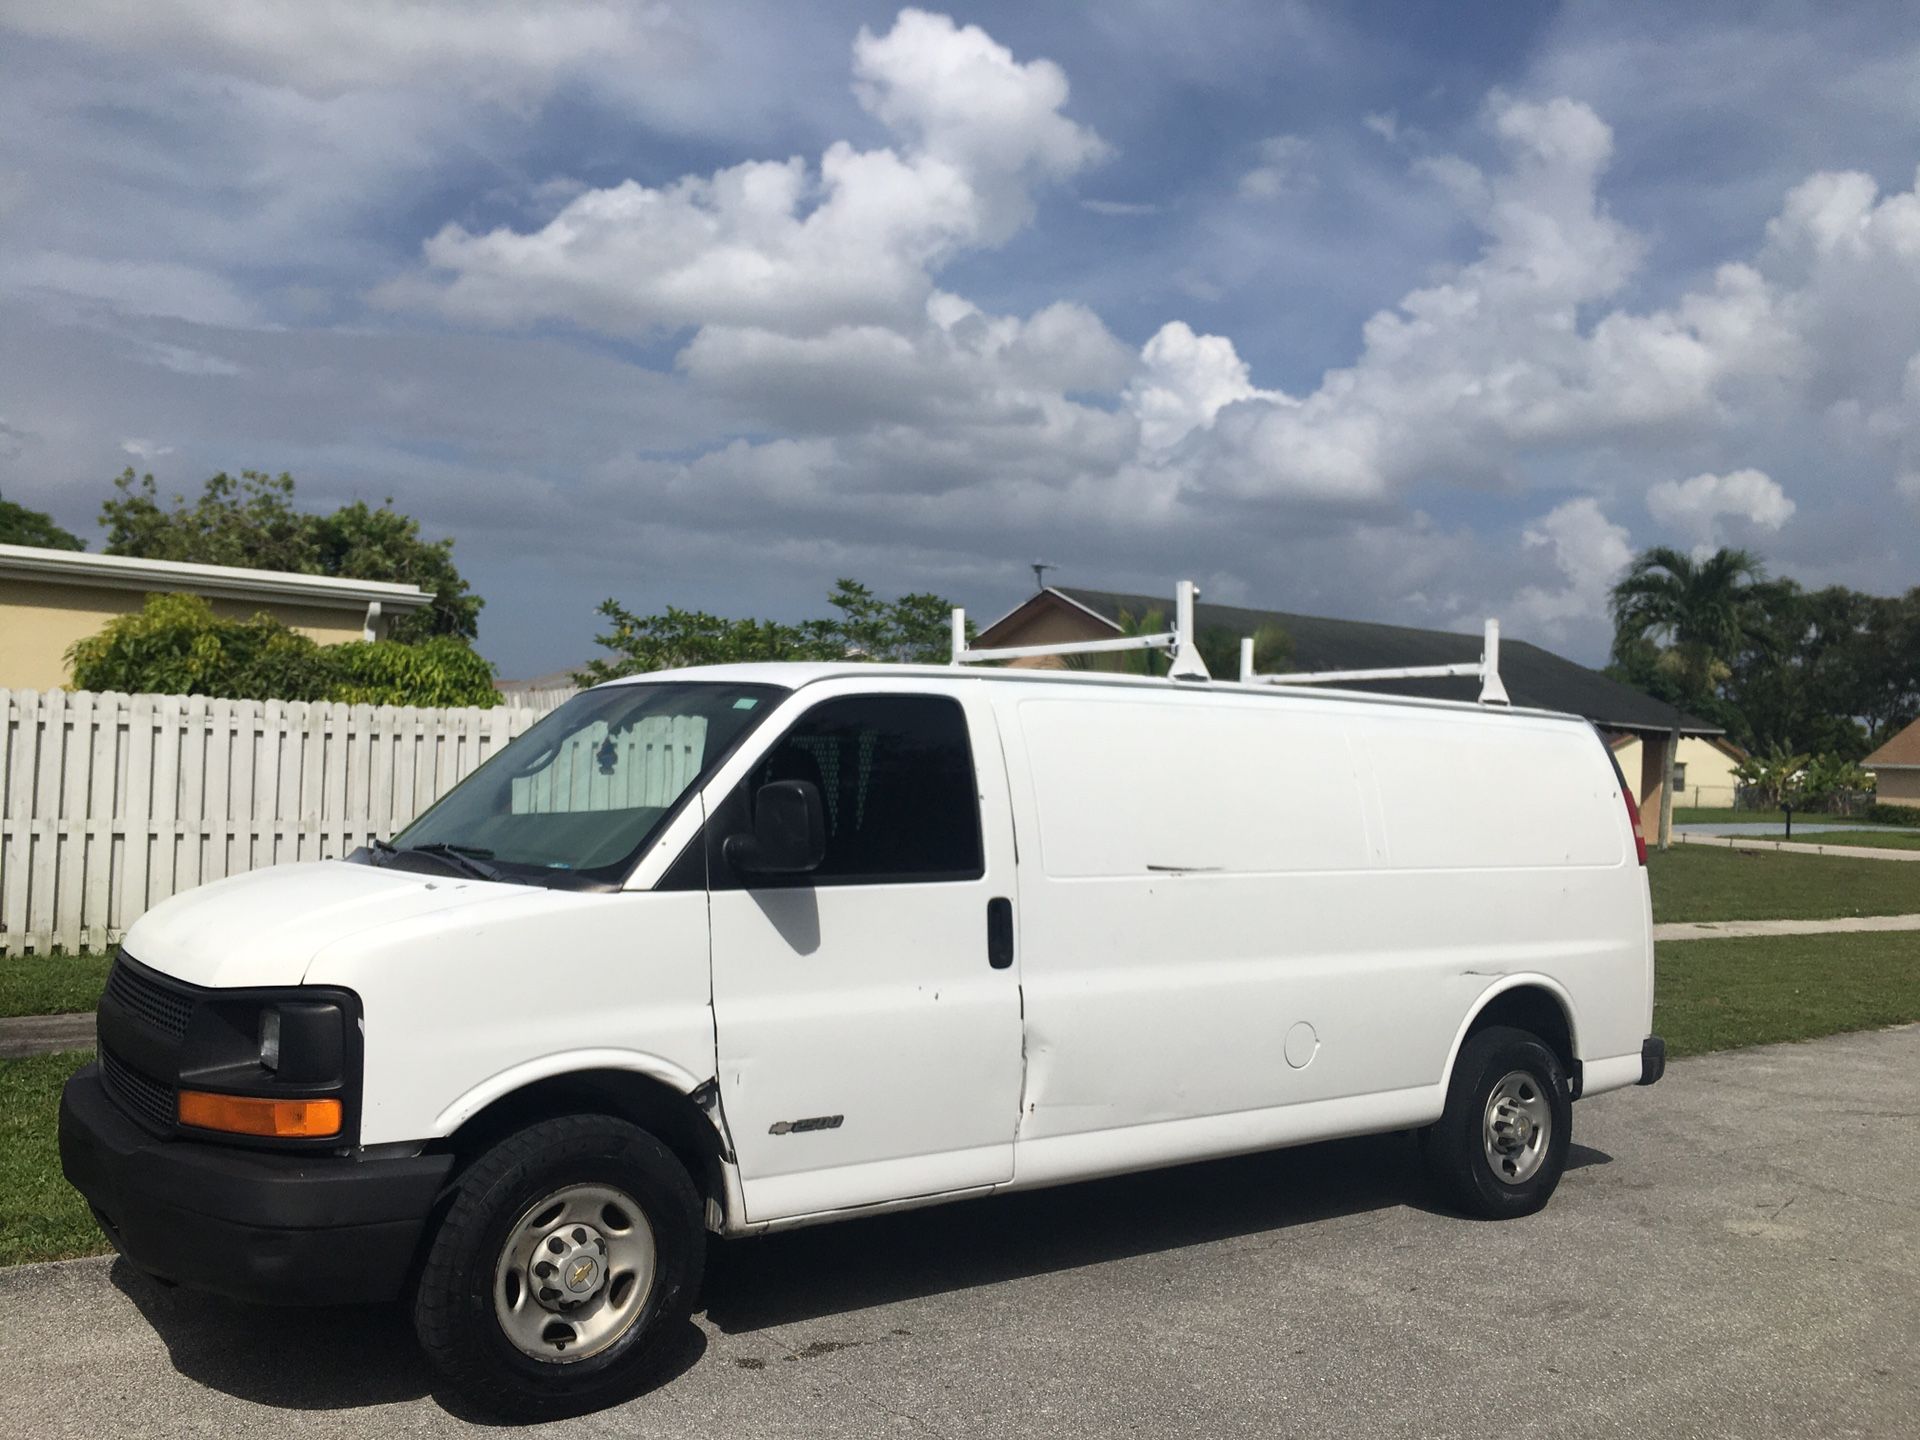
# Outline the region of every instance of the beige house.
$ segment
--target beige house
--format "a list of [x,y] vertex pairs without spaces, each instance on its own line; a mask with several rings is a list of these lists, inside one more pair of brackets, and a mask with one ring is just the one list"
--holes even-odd
[[57,690],[70,680],[65,653],[77,641],[97,633],[113,617],[139,610],[149,593],[190,593],[206,598],[218,614],[240,618],[263,612],[324,644],[384,638],[391,617],[428,606],[434,597],[418,586],[0,544],[0,689]]
[[[1522,640],[1509,638],[1502,643],[1500,672],[1514,704],[1583,715],[1612,743],[1623,738],[1633,742],[1633,754],[1620,766],[1641,810],[1643,836],[1661,844],[1665,766],[1669,755],[1697,740],[1722,737],[1721,730],[1624,684]],[[1203,652],[1217,640],[1235,657],[1239,639],[1275,630],[1285,633],[1289,649],[1284,669],[1308,671],[1418,667],[1477,661],[1482,636],[1203,603],[1195,608],[1195,631]],[[1112,638],[1154,613],[1167,617],[1170,598],[1050,585],[983,629],[974,643],[985,648]],[[1358,683],[1351,688],[1450,699],[1473,699],[1477,682],[1464,679],[1415,679]],[[1058,664],[1050,657],[1013,664]],[[1513,783],[1525,786],[1528,777],[1517,773]]]
[[1920,720],[1916,720],[1867,757],[1861,764],[1876,777],[1876,798],[1879,803],[1914,807],[1920,810]]
[[[1674,805],[1731,809],[1738,784],[1734,771],[1748,754],[1723,736],[1682,734],[1676,750],[1673,774]],[[1636,774],[1642,763],[1640,738],[1632,733],[1609,736],[1609,743],[1624,774]]]

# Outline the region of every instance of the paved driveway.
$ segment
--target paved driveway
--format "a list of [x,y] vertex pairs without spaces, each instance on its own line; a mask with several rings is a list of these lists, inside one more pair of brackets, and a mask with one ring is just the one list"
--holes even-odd
[[[1514,1224],[1472,1223],[1432,1212],[1407,1174],[1403,1142],[1376,1138],[798,1233],[729,1247],[716,1263],[706,1317],[686,1338],[685,1370],[649,1398],[546,1431],[563,1437],[966,1436],[1915,1435],[1920,1401],[1920,1027],[1676,1063],[1663,1084],[1577,1106],[1575,1166],[1544,1215]],[[434,1397],[403,1321],[392,1311],[245,1313],[149,1284],[116,1263],[89,1261],[0,1273],[0,1433],[23,1436],[441,1434],[467,1428]]]

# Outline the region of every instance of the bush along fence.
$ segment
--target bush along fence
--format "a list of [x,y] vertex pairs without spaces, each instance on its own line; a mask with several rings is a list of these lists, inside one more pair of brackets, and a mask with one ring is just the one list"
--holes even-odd
[[390,836],[542,715],[537,707],[434,709],[105,693],[0,691],[0,955],[107,949],[144,910],[175,893],[254,868],[293,861],[339,858],[374,837]]

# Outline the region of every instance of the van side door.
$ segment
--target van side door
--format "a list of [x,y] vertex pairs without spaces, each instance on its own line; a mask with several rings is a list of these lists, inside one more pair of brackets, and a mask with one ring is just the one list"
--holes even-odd
[[[772,734],[744,777],[707,800],[714,1010],[722,1101],[740,1167],[747,1218],[755,1221],[996,1184],[1011,1179],[1022,1060],[1019,977],[1010,949],[1013,843],[1003,763],[992,711],[968,686],[901,688],[904,682],[875,682],[854,691],[837,684]],[[738,874],[726,860],[725,839],[750,830],[753,799],[763,784],[794,779],[816,785],[825,810],[826,858],[814,873],[790,877]]]

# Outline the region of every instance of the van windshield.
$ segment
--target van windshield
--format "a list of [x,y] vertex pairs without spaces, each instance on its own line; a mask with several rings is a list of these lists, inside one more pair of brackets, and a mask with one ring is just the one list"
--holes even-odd
[[489,878],[562,886],[619,882],[678,802],[771,710],[785,691],[775,686],[693,682],[661,682],[604,687],[579,694],[545,717],[475,771],[373,857],[375,862],[462,870]]

